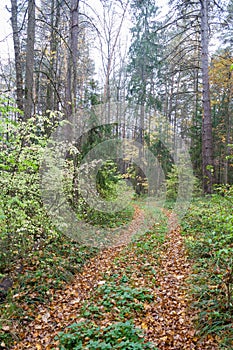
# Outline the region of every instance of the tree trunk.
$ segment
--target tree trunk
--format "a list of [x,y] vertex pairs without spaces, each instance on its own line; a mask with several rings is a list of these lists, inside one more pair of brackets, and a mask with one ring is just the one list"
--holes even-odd
[[202,78],[203,90],[202,94],[203,102],[203,109],[202,132],[202,161],[203,183],[203,189],[204,193],[212,193],[212,187],[214,182],[213,151],[212,127],[210,97],[209,78],[208,46],[208,37],[209,33],[208,20],[208,12],[209,0],[200,0],[201,4],[201,24],[202,62]]
[[32,116],[34,103],[33,101],[34,79],[33,75],[34,73],[34,56],[35,34],[35,0],[28,0],[28,15],[27,36],[27,40],[26,63],[25,86],[25,103],[24,110],[25,115],[24,117],[26,121],[28,119]]
[[58,84],[56,75],[57,71],[58,49],[58,38],[57,31],[59,26],[60,18],[60,9],[61,5],[58,0],[51,0],[51,8],[50,21],[51,25],[50,32],[50,51],[49,72],[48,70],[49,77],[46,92],[46,110],[57,110],[57,102],[59,97],[57,89],[58,88]]
[[233,89],[231,83],[232,76],[232,72],[229,72],[228,79],[227,99],[226,109],[225,114],[226,136],[225,150],[224,163],[224,184],[228,184],[229,178],[229,173],[228,175],[229,169],[229,158],[231,153],[230,144],[232,144],[232,110],[231,106],[232,100],[232,93]]
[[14,51],[15,59],[16,81],[16,97],[17,107],[21,110],[23,111],[23,83],[22,64],[21,57],[20,42],[18,24],[18,9],[17,0],[11,0],[11,22],[13,33]]
[[67,75],[66,98],[66,112],[67,118],[70,118],[76,109],[77,85],[77,69],[78,47],[78,42],[79,20],[79,0],[71,0],[71,7],[70,30],[70,41],[68,67]]

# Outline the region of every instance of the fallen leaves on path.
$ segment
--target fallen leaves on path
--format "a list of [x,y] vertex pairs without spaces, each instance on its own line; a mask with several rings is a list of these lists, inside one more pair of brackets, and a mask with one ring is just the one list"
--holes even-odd
[[59,291],[53,292],[54,296],[53,301],[47,305],[39,305],[36,312],[38,314],[33,322],[27,325],[27,331],[22,327],[22,331],[19,329],[20,325],[15,325],[15,331],[22,340],[15,345],[11,350],[36,349],[44,349],[48,350],[54,348],[59,344],[53,339],[60,331],[64,329],[73,322],[78,322],[77,315],[82,304],[82,301],[88,298],[93,292],[96,287],[102,283],[103,275],[111,270],[111,265],[116,257],[117,257],[128,242],[134,233],[144,220],[144,215],[142,210],[135,206],[135,211],[133,220],[126,230],[124,230],[121,239],[116,246],[106,249],[99,253],[97,257],[91,259],[84,267],[81,273],[77,274],[72,284]]
[[[11,349],[17,350],[26,349],[58,349],[58,342],[54,340],[55,336],[73,322],[81,321],[79,314],[84,301],[92,298],[97,287],[105,284],[107,278],[117,275],[115,282],[117,286],[122,277],[128,274],[131,285],[137,288],[149,288],[154,298],[153,302],[144,302],[144,310],[140,313],[135,312],[134,323],[145,331],[145,341],[151,341],[160,350],[183,350],[187,349],[204,350],[218,350],[216,341],[211,337],[201,341],[193,325],[195,317],[191,312],[189,306],[191,301],[188,295],[188,288],[187,280],[191,272],[191,268],[187,258],[180,230],[175,219],[171,222],[170,229],[166,236],[164,242],[157,242],[157,247],[145,249],[145,244],[149,234],[141,237],[144,242],[144,248],[140,249],[140,240],[126,247],[129,237],[143,220],[143,213],[140,209],[136,208],[134,220],[123,236],[123,242],[117,246],[104,250],[96,257],[91,259],[84,267],[81,273],[77,275],[72,284],[68,285],[65,289],[55,292],[51,304],[38,306],[36,319],[27,326],[27,331],[18,329],[18,333],[23,339]],[[106,315],[102,323],[112,322],[114,317],[114,309],[111,314]]]
[[188,261],[184,245],[183,239],[180,233],[180,228],[177,224],[175,216],[170,222],[170,228],[159,259],[160,265],[156,278],[157,280],[157,286],[155,289],[155,301],[147,306],[147,310],[146,317],[138,322],[139,325],[141,321],[142,328],[146,330],[146,340],[152,341],[161,350],[169,349],[170,350],[184,350],[188,349],[203,350],[215,350],[219,348],[214,338],[210,336],[203,340],[200,339],[194,327],[195,316],[189,307],[191,302],[188,292],[189,288],[187,281],[191,273],[191,267]]

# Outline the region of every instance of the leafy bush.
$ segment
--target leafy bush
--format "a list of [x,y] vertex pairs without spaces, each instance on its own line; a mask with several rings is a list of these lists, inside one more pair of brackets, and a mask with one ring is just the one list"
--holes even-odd
[[0,154],[2,161],[0,169],[0,184],[1,188],[0,199],[0,204],[2,208],[0,226],[1,245],[0,268],[2,270],[12,262],[27,254],[28,251],[32,250],[44,240],[47,235],[51,237],[52,227],[50,221],[43,207],[40,197],[40,181],[38,171],[44,145],[45,145],[45,136],[41,136],[42,132],[35,124],[43,125],[44,122],[43,117],[41,120],[33,118],[26,123],[17,124],[10,119],[2,117],[1,122],[1,137],[2,145],[0,149]]
[[[77,242],[73,242],[55,229],[42,203],[41,196],[39,168],[43,152],[47,142],[47,137],[44,127],[53,126],[48,118],[37,116],[32,118],[26,122],[21,121],[17,123],[12,118],[12,114],[19,111],[13,106],[13,102],[9,104],[0,99],[0,156],[1,160],[0,169],[0,184],[1,188],[0,199],[0,278],[10,275],[14,282],[12,291],[9,290],[7,295],[0,307],[0,342],[10,343],[12,336],[10,331],[5,332],[2,328],[12,324],[13,320],[19,320],[28,314],[33,315],[32,309],[39,302],[43,303],[52,297],[51,289],[59,288],[77,272],[87,259],[94,255],[98,250],[93,248],[82,246]],[[32,316],[26,318],[30,320]]]
[[191,185],[192,187],[193,185],[193,192],[196,194],[200,194],[200,187],[201,187],[198,181],[194,176],[191,169],[187,168],[188,167],[184,164],[185,165],[173,165],[170,172],[168,172],[166,180],[166,200],[169,201],[173,201],[177,199],[178,192],[181,197],[185,199],[186,198],[186,194],[189,193],[189,189],[192,189]]
[[[127,203],[128,202],[127,198],[130,196],[129,189],[123,180],[121,175],[118,173],[116,164],[112,161],[106,161],[98,171],[96,177],[96,188],[93,188],[92,184],[93,178],[92,174],[97,164],[96,160],[89,163],[83,164],[79,167],[84,174],[86,181],[84,186],[81,185],[77,174],[77,183],[78,181],[77,191],[79,194],[76,204],[78,218],[92,224],[93,225],[103,227],[109,227],[111,228],[120,226],[127,223],[132,219],[134,211],[132,205],[128,205],[124,208],[119,208],[119,203],[120,204],[124,203],[123,199],[125,198]],[[113,209],[115,205],[120,210],[102,211],[102,204],[100,204],[100,209],[96,208],[96,199],[101,203],[106,203],[111,202]],[[100,159],[99,163],[103,163]],[[88,180],[90,175],[90,183]]]
[[96,183],[97,181],[97,189],[100,194],[102,198],[110,199],[117,198],[117,191],[118,187],[117,185],[121,179],[121,175],[117,172],[117,166],[114,161],[109,160],[108,162],[107,160],[98,172],[97,175]]

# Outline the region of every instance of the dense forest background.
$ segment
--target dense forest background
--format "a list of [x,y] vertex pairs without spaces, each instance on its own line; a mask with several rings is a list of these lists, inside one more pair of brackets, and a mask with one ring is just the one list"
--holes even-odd
[[[2,121],[22,123],[34,116],[39,129],[41,126],[40,117],[48,117],[43,126],[45,134],[50,135],[52,128],[63,119],[69,119],[83,109],[91,109],[97,105],[109,103],[129,104],[141,106],[141,110],[133,113],[119,112],[119,125],[108,130],[108,137],[116,136],[123,137],[127,134],[126,120],[130,118],[135,130],[128,132],[131,138],[147,144],[157,154],[164,152],[159,144],[158,132],[159,126],[150,130],[151,124],[159,124],[161,118],[171,126],[174,134],[180,134],[189,146],[194,172],[203,183],[203,190],[208,193],[212,193],[212,183],[227,184],[233,182],[232,165],[232,7],[232,1],[170,1],[166,11],[160,4],[152,1],[101,1],[97,2],[79,1],[54,1],[37,1],[11,1],[7,7],[12,30],[8,40],[13,40],[14,48],[14,57],[1,60],[1,89]],[[96,130],[91,142],[98,136]],[[166,177],[169,165],[164,169]],[[9,137],[3,132],[2,139]],[[84,139],[78,147],[83,147]]]

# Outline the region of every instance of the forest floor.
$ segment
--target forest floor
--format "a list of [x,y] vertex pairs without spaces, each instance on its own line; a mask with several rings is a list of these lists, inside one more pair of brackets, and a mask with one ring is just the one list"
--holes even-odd
[[[58,332],[67,332],[67,327],[73,323],[90,321],[103,328],[117,321],[133,320],[135,327],[139,327],[144,333],[145,342],[153,342],[153,349],[182,350],[188,349],[205,350],[218,349],[217,340],[209,336],[202,340],[195,328],[197,315],[192,308],[192,296],[188,281],[192,268],[191,263],[187,256],[183,238],[175,218],[170,218],[168,228],[164,221],[155,223],[149,231],[132,240],[129,244],[123,242],[118,247],[112,247],[102,251],[96,256],[86,263],[81,272],[76,275],[74,280],[63,289],[54,291],[52,300],[46,305],[42,304],[37,306],[35,319],[24,328],[20,329],[20,325],[17,325],[15,331],[21,339],[11,349],[59,349]],[[136,307],[129,308],[129,300],[122,301],[122,296],[127,294],[118,291],[134,291],[143,289],[145,296],[142,305],[139,300],[134,299]],[[134,219],[128,229],[128,235],[132,235],[133,230],[144,220],[144,211],[136,207]],[[106,292],[109,296],[109,307],[106,306]],[[121,295],[121,303],[117,303],[118,294]],[[147,292],[151,296],[147,299]]]

